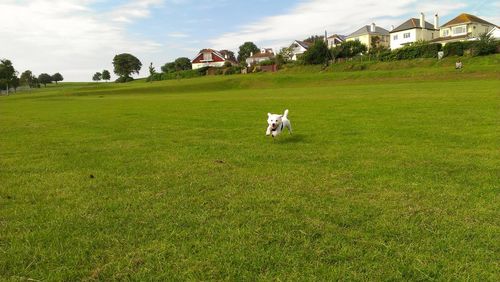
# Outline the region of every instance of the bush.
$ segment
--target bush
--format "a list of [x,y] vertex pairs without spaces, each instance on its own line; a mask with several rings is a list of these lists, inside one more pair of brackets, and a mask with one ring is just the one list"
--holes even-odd
[[118,83],[124,83],[129,82],[135,80],[131,77],[120,77],[116,79],[115,82]]
[[405,60],[409,59],[424,58],[437,58],[437,54],[441,49],[441,44],[437,43],[425,44],[420,43],[418,44],[411,45],[396,49],[392,51],[388,52],[381,52],[379,58],[382,61]]
[[323,64],[327,62],[330,58],[330,52],[326,43],[322,40],[316,40],[310,48],[305,52],[303,56],[304,58],[304,62],[307,64]]
[[276,63],[272,60],[265,60],[260,62],[259,61],[258,65],[263,66],[273,65]]
[[464,54],[464,43],[462,42],[450,42],[445,45],[443,49],[445,58],[446,57],[449,56],[463,56]]

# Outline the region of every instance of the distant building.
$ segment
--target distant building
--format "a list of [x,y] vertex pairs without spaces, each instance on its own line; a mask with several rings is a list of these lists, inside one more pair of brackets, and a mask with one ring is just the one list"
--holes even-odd
[[296,61],[300,55],[307,51],[310,46],[310,43],[303,41],[295,40],[290,46],[291,54],[292,52],[291,60]]
[[327,39],[328,47],[331,48],[335,47],[338,45],[339,45],[346,40],[346,36],[335,34],[334,35],[327,37]]
[[260,63],[260,62],[269,60],[275,57],[275,55],[272,49],[270,48],[263,48],[265,49],[261,49],[261,51],[257,53],[251,53],[250,58],[249,56],[246,60],[247,65],[249,66]]
[[389,35],[389,31],[383,28],[376,26],[374,22],[373,24],[364,26],[352,33],[346,37],[346,41],[352,41],[359,40],[362,44],[366,45],[369,51],[374,41],[377,48],[378,46],[389,47],[390,43]]
[[233,53],[226,50],[218,51],[211,49],[202,49],[196,56],[192,61],[192,69],[198,69],[204,67],[222,67],[227,61],[233,65],[238,65],[237,61],[234,59],[234,55],[232,56],[229,54]]
[[437,42],[444,44],[451,42],[464,41],[471,40],[475,40],[482,34],[489,32],[497,26],[476,16],[469,14],[463,13],[441,26],[440,31],[440,37],[432,41]]
[[412,18],[406,21],[394,29],[390,31],[390,48],[393,50],[418,41],[430,41],[439,37],[439,28],[438,23],[439,19],[437,14],[435,15],[434,20],[434,24],[425,21],[425,15],[421,12],[420,19]]

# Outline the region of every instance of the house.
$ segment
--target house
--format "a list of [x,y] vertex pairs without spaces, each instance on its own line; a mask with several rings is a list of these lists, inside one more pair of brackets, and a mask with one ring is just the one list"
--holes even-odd
[[390,31],[390,48],[393,50],[418,41],[430,41],[434,39],[439,37],[439,26],[438,24],[439,18],[437,14],[434,17],[434,24],[425,21],[425,15],[421,12],[420,19],[412,18],[406,21],[397,27]]
[[489,32],[497,26],[476,16],[469,14],[463,13],[446,23],[440,27],[440,37],[432,41],[437,42],[444,44],[451,42],[464,41],[469,40],[473,40],[477,39],[480,35]]
[[498,40],[500,40],[500,29],[498,27],[494,27],[493,29],[488,32],[488,35],[492,37],[491,38]]
[[196,56],[192,61],[192,69],[198,69],[204,67],[222,67],[227,61],[233,65],[237,65],[238,64],[234,57],[234,53],[231,57],[232,52],[226,50],[218,51],[211,49],[202,49]]
[[389,47],[390,43],[389,35],[389,31],[383,28],[376,26],[374,22],[370,25],[367,25],[362,27],[356,31],[352,33],[346,37],[346,41],[353,41],[358,40],[363,44],[367,46],[368,52],[372,48],[372,44],[377,47],[383,46],[381,47]]
[[246,60],[247,65],[250,66],[256,64],[257,64],[263,61],[267,61],[273,58],[274,58],[275,55],[272,49],[270,48],[264,48],[266,49],[261,49],[261,51],[257,53],[251,53],[250,56]]
[[295,61],[299,58],[297,57],[302,54],[306,51],[307,51],[310,46],[310,43],[303,41],[296,40],[290,45],[291,55],[291,60]]
[[342,35],[334,34],[334,35],[327,37],[327,43],[329,48],[331,48],[335,47],[345,41],[346,37]]

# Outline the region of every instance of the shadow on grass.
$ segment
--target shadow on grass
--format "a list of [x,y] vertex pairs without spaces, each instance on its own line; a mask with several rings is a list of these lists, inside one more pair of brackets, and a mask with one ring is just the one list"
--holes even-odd
[[295,134],[289,135],[288,133],[284,133],[286,134],[280,136],[276,138],[275,142],[280,143],[285,143],[283,144],[290,143],[308,143],[308,141],[304,134]]

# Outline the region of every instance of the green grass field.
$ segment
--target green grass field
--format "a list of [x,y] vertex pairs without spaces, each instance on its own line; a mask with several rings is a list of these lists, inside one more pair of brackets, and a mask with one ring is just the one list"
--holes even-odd
[[[238,281],[273,280],[446,280],[498,281],[500,254],[500,55],[464,60],[465,69],[459,73],[452,68],[453,58],[439,63],[429,60],[400,63],[370,64],[365,71],[346,71],[348,64],[333,67],[326,71],[296,68],[277,73],[211,77],[150,83],[139,81],[127,84],[104,84],[67,83],[0,98],[0,280],[146,280],[234,280]],[[295,135],[284,134],[274,141],[265,136],[267,112],[280,112],[289,108]]]

